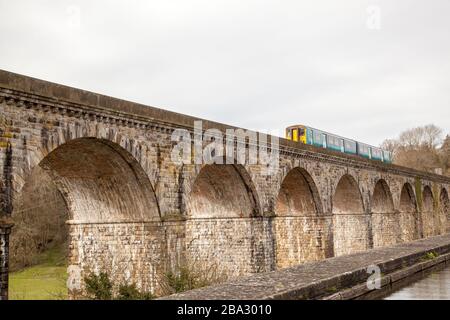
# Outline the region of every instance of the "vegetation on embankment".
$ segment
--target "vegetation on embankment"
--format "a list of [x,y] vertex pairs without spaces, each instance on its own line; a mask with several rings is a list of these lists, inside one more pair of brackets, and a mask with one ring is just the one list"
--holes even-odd
[[9,298],[12,300],[48,300],[67,299],[67,270],[65,250],[60,247],[55,247],[40,254],[38,257],[36,265],[19,270],[10,274],[9,283]]
[[432,124],[409,129],[402,132],[397,138],[384,140],[380,147],[393,153],[393,163],[399,165],[427,172],[438,173],[445,175],[450,176],[450,132],[444,138],[444,131],[440,128]]

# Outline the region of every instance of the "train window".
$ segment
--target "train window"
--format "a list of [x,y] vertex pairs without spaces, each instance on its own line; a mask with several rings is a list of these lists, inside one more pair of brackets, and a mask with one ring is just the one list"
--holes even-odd
[[302,136],[303,136],[305,132],[304,128],[300,128],[299,131],[299,135]]
[[287,139],[292,139],[291,129],[288,129],[287,132]]
[[330,139],[330,144],[334,146],[336,145],[336,138],[334,137],[330,137],[329,135]]
[[341,147],[342,145],[342,139],[339,138],[335,136],[328,135],[329,144],[336,147]]
[[320,143],[322,140],[321,141],[322,137],[319,131],[314,130],[313,133],[313,138],[316,143]]
[[363,154],[367,154],[368,152],[368,147],[366,145],[360,144],[360,149]]
[[380,156],[379,155],[378,149],[372,148],[372,155],[376,157]]

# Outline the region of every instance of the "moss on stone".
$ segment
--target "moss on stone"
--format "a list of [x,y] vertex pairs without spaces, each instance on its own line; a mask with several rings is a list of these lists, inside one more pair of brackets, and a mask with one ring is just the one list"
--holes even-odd
[[433,190],[434,209],[435,213],[437,213],[439,209],[439,201],[440,203],[439,190],[438,185],[435,183],[433,183],[432,192]]
[[438,257],[439,255],[438,253],[434,251],[429,251],[431,252],[428,252],[423,256],[421,260],[424,261],[432,260]]
[[422,187],[422,183],[421,178],[417,177],[415,179],[415,186],[416,198],[419,211],[422,211],[423,207],[423,198]]
[[336,286],[331,286],[333,287],[330,287],[326,289],[327,293],[334,293],[338,291],[338,290]]

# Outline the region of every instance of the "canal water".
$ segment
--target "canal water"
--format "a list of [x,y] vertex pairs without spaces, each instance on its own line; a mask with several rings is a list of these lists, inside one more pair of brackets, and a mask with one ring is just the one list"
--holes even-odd
[[384,297],[384,299],[391,300],[450,300],[450,266],[447,265],[445,268],[435,271],[421,279],[397,290]]

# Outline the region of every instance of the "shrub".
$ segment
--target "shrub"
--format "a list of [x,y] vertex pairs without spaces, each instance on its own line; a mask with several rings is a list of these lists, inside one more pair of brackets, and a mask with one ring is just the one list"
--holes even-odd
[[194,264],[182,266],[176,272],[170,271],[164,274],[161,283],[163,295],[169,295],[174,293],[178,293],[222,282],[226,281],[226,277],[223,273],[219,272],[216,266],[202,267],[197,266]]
[[86,298],[90,299],[99,300],[150,300],[155,297],[149,292],[139,290],[134,283],[128,284],[114,284],[107,273],[102,272],[97,275],[91,272],[87,277],[84,278],[87,296]]
[[429,252],[426,255],[426,259],[428,260],[432,260],[438,257],[438,253],[437,253],[433,251]]
[[165,276],[167,283],[167,285],[171,288],[174,293],[178,293],[200,287],[202,286],[201,282],[198,276],[192,272],[186,267],[181,267],[177,273],[171,271],[167,272]]
[[122,300],[151,300],[155,297],[149,292],[142,292],[138,290],[135,284],[125,284],[119,286],[119,290],[117,299]]
[[84,280],[86,287],[86,291],[88,295],[88,298],[96,300],[111,300],[113,296],[112,289],[113,289],[113,285],[107,273],[102,272],[97,275],[92,273],[88,276],[84,278]]

